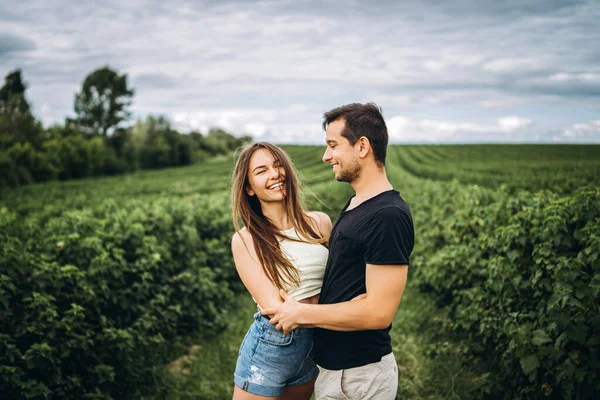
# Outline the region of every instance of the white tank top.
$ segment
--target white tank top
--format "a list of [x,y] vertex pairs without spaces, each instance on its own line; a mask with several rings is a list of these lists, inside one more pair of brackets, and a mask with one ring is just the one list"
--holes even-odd
[[[300,281],[299,285],[293,284],[289,285],[284,283],[284,288],[288,294],[292,296],[298,301],[319,294],[321,290],[325,268],[329,252],[327,248],[320,244],[316,244],[303,242],[297,242],[286,239],[280,240],[280,247],[283,253],[297,269],[299,273]],[[293,238],[300,238],[294,228],[286,230],[282,231],[286,236]]]

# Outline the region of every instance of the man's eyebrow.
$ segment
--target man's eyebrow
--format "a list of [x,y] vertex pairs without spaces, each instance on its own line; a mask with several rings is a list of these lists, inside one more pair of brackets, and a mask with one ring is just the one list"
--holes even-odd
[[327,145],[328,144],[333,143],[339,143],[335,140],[333,139],[330,139],[326,140]]

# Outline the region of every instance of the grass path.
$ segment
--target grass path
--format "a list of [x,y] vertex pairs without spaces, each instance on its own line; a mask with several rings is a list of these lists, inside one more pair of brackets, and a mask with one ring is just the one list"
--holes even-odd
[[[476,376],[465,365],[465,360],[456,349],[456,345],[429,332],[440,331],[435,325],[441,320],[439,313],[425,295],[419,292],[417,288],[408,285],[401,304],[394,320],[391,334],[393,347],[399,368],[399,382],[398,399],[468,399],[475,388]],[[239,347],[246,332],[253,320],[252,316],[256,308],[248,295],[238,299],[238,305],[230,315],[231,323],[221,335],[196,347],[190,356],[180,361],[178,366],[173,371],[175,384],[168,400],[212,399],[210,400],[231,399],[233,387],[233,375]]]

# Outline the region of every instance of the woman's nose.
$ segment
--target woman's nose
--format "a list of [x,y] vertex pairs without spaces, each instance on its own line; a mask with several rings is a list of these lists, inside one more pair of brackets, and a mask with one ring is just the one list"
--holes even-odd
[[280,168],[272,168],[271,171],[270,177],[274,179],[278,178],[281,174]]

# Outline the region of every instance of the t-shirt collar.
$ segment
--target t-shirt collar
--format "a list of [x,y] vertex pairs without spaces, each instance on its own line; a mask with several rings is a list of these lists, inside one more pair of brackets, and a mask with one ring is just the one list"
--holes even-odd
[[398,191],[394,189],[390,189],[382,192],[364,201],[354,208],[352,210],[346,211],[352,200],[356,195],[354,195],[348,200],[346,204],[342,209],[341,213],[345,213],[353,211],[368,203],[377,198],[378,198],[383,195],[389,193],[395,193],[399,194],[399,192]]

